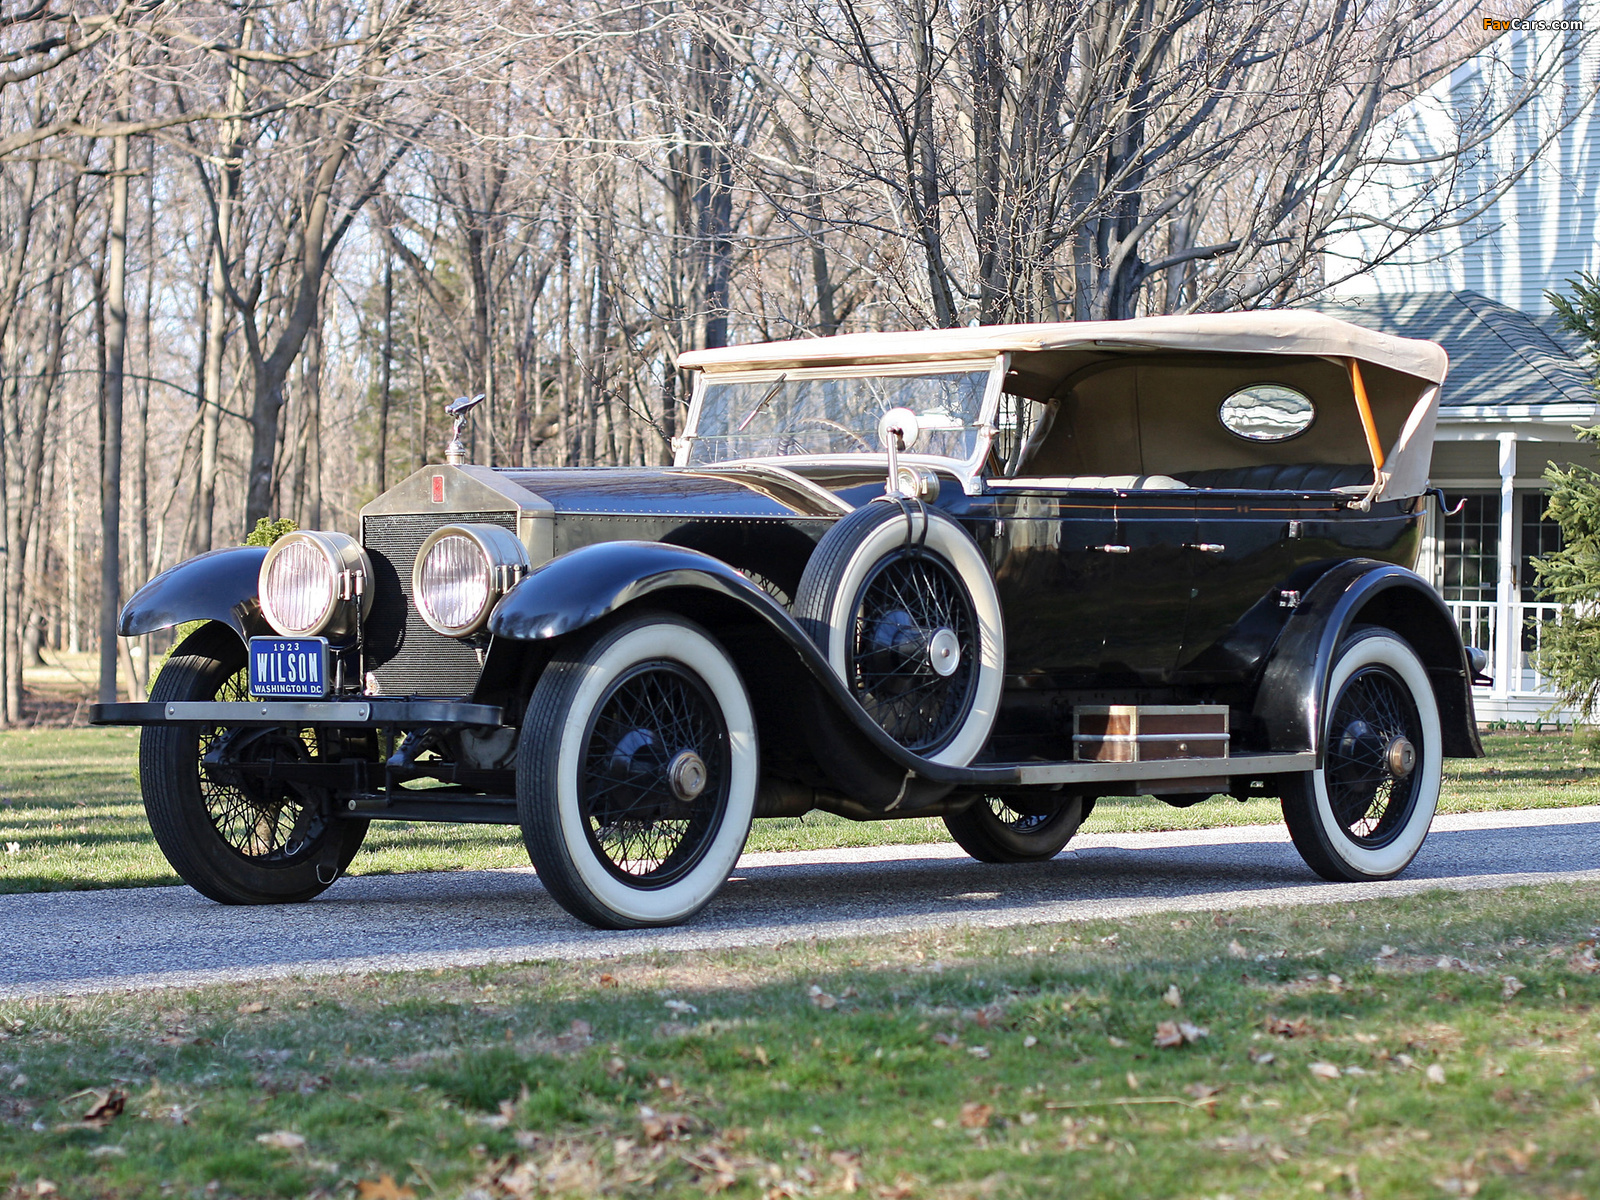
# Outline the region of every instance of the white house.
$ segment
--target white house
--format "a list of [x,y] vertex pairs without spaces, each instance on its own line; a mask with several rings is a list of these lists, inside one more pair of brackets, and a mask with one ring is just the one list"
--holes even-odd
[[[1451,356],[1434,454],[1433,481],[1464,508],[1454,516],[1432,512],[1420,570],[1432,579],[1459,618],[1465,639],[1490,651],[1494,685],[1476,696],[1481,720],[1530,720],[1550,713],[1553,700],[1536,671],[1541,626],[1558,612],[1537,599],[1530,559],[1558,545],[1555,525],[1543,519],[1542,473],[1549,462],[1599,464],[1590,448],[1578,443],[1572,427],[1600,424],[1593,368],[1582,345],[1558,326],[1545,295],[1583,271],[1600,273],[1600,53],[1600,0],[1539,6],[1535,19],[1584,23],[1584,31],[1510,31],[1388,122],[1380,141],[1390,149],[1353,195],[1356,209],[1404,224],[1431,213],[1453,213],[1443,229],[1410,240],[1378,227],[1352,232],[1335,244],[1325,265],[1331,296],[1313,307],[1384,331],[1439,341]],[[1514,119],[1495,125],[1493,114],[1524,93],[1529,100]],[[1443,153],[1465,143],[1474,148],[1452,167]]]

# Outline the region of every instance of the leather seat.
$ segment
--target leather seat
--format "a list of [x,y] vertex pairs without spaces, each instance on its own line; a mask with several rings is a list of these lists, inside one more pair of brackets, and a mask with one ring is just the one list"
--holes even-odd
[[1212,469],[1176,474],[1178,478],[1194,488],[1307,492],[1328,491],[1343,487],[1369,486],[1373,481],[1373,470],[1370,464],[1345,465],[1335,464],[1264,464],[1245,467]]

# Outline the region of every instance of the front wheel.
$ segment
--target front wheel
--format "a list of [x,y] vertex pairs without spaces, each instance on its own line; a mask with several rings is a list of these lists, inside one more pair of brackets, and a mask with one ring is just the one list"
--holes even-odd
[[753,714],[743,681],[725,649],[700,627],[675,616],[652,612],[584,636],[552,658],[532,693],[519,741],[517,765],[518,812],[527,851],[545,888],[566,911],[597,928],[615,929],[670,925],[685,921],[708,902],[732,872],[751,828],[760,768]]
[[[343,873],[362,843],[368,823],[334,818],[327,790],[273,777],[272,765],[309,762],[317,749],[317,736],[299,730],[203,728],[188,726],[147,726],[140,742],[140,777],[146,812],[159,847],[177,874],[203,895],[227,905],[301,902],[320,894]],[[246,651],[238,637],[227,627],[211,623],[198,629],[173,650],[150,692],[152,702],[247,700]]]
[[1358,631],[1341,645],[1331,673],[1322,734],[1322,767],[1285,780],[1282,807],[1291,838],[1307,864],[1323,878],[1336,881],[1381,880],[1400,874],[1420,850],[1436,809],[1442,775],[1442,740],[1438,708],[1426,669],[1408,642],[1386,629],[1369,628]]
[[991,794],[982,796],[966,808],[942,818],[953,839],[976,860],[993,863],[1046,861],[1060,852],[1073,837],[1094,806],[1094,798],[1046,793],[1040,797]]

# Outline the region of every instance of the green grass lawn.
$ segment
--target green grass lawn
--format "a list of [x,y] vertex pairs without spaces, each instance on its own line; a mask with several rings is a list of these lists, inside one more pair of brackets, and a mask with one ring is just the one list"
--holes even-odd
[[1595,955],[1600,887],[1553,887],[1344,905],[926,934],[743,950],[263,984],[0,1005],[0,1193],[14,1197],[315,1197],[342,1200],[500,1200],[545,1195],[938,1198],[1017,1197],[1592,1197],[1600,1193],[1600,984]]
[[[137,732],[109,727],[0,732],[0,892],[169,884],[178,882],[157,850],[145,821],[136,783]],[[1495,734],[1484,738],[1490,755],[1484,760],[1448,760],[1441,812],[1455,812],[1600,804],[1600,767],[1586,738],[1563,735]],[[517,830],[509,827],[461,826],[377,821],[352,867],[353,874],[525,866],[527,861]],[[757,822],[748,846],[753,851],[949,841],[938,819],[856,823],[818,813],[806,817]],[[1085,832],[1159,830],[1278,822],[1277,802],[1218,799],[1187,809],[1173,809],[1153,799],[1104,799],[1085,825]]]

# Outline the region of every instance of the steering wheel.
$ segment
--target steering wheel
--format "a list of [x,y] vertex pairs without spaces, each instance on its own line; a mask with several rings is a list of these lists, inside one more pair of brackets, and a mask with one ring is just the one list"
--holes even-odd
[[802,417],[796,425],[802,429],[808,426],[823,427],[838,431],[846,435],[862,450],[871,452],[873,448],[867,440],[859,433],[840,422],[828,418],[817,416]]

